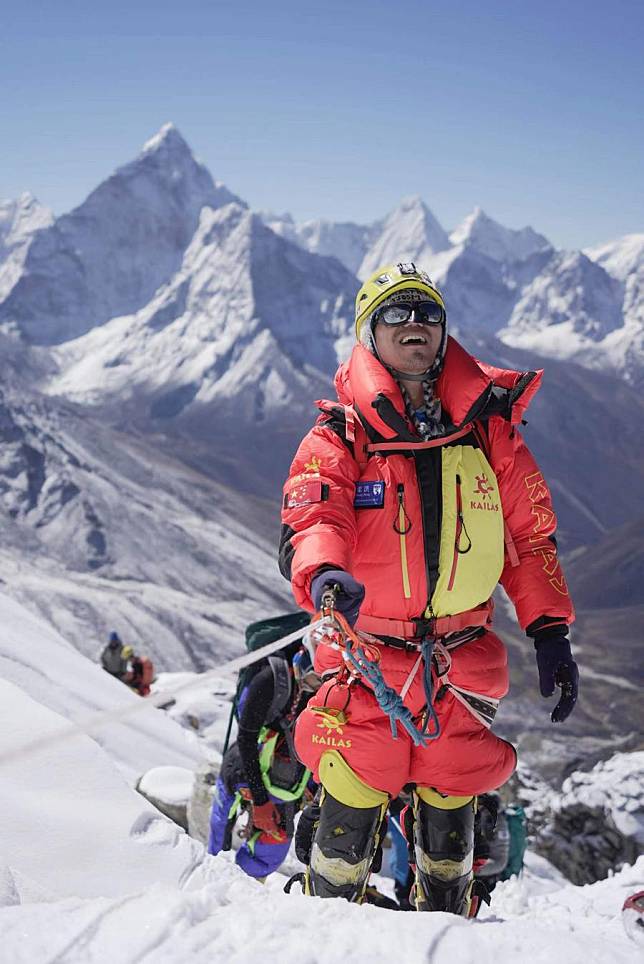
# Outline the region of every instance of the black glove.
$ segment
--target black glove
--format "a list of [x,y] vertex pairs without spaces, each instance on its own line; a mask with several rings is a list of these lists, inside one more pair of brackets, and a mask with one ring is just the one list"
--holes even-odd
[[561,696],[551,715],[551,721],[555,723],[562,722],[570,715],[577,701],[579,674],[577,665],[571,654],[570,642],[567,637],[567,626],[555,626],[537,630],[533,633],[541,696],[546,697],[552,696],[556,685],[561,688]]
[[344,615],[350,625],[354,625],[358,617],[359,611],[365,595],[365,586],[358,582],[348,573],[342,570],[334,570],[330,569],[320,573],[312,579],[310,590],[311,597],[316,610],[320,611],[324,590],[328,587],[339,586],[335,599],[335,609]]

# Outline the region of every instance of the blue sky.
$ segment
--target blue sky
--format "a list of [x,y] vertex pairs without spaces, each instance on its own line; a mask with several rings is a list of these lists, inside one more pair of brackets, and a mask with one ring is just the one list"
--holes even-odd
[[454,226],[476,205],[509,227],[534,226],[559,246],[579,247],[644,229],[644,4],[635,0],[534,2],[519,0],[439,0],[275,2],[200,0],[175,1],[0,0],[0,199],[29,190],[60,214],[76,205],[118,165],[127,162],[165,121],[172,120],[213,175],[254,207],[291,212],[298,220],[316,216],[367,223],[385,214],[405,195],[420,193],[446,229]]

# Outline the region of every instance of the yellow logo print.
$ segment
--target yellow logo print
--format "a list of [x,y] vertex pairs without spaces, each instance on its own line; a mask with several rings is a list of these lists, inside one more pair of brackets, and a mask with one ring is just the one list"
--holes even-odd
[[343,729],[340,720],[330,715],[325,715],[323,720],[317,724],[317,728],[326,729],[327,735],[336,734],[339,736],[343,736]]
[[313,456],[310,462],[305,464],[305,470],[314,473],[318,474],[321,466],[321,460],[317,456]]

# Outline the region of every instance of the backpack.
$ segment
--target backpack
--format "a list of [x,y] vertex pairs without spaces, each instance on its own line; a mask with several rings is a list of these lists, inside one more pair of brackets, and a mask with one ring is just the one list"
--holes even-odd
[[[238,720],[245,693],[252,679],[263,666],[270,665],[274,679],[274,695],[268,714],[268,722],[277,716],[290,700],[292,684],[288,658],[285,654],[279,653],[261,659],[240,671],[235,694],[233,699],[223,751],[224,755],[228,748],[233,721]],[[246,628],[245,643],[247,651],[252,652],[309,625],[310,614],[300,611],[269,618],[252,623]],[[292,642],[287,646],[299,645]]]
[[519,875],[523,868],[525,852],[527,848],[527,819],[523,808],[519,805],[509,805],[504,811],[508,826],[510,839],[509,855],[505,869],[501,875],[501,880],[506,880],[515,875]]

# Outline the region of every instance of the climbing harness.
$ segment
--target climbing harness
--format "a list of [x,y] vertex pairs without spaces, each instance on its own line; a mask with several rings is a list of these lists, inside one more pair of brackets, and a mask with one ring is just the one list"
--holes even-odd
[[[421,641],[420,654],[400,694],[386,683],[379,665],[381,651],[375,646],[371,646],[359,637],[335,606],[336,587],[329,587],[322,596],[320,612],[305,634],[305,645],[311,649],[322,642],[340,650],[351,680],[358,680],[361,676],[368,682],[380,707],[389,718],[393,738],[398,739],[398,723],[402,725],[416,746],[425,747],[429,742],[440,737],[440,727],[433,704],[433,690],[431,673],[434,639],[425,636]],[[403,700],[412,683],[421,662],[423,662],[423,684],[427,708],[423,724],[420,730],[415,724],[413,715]]]

